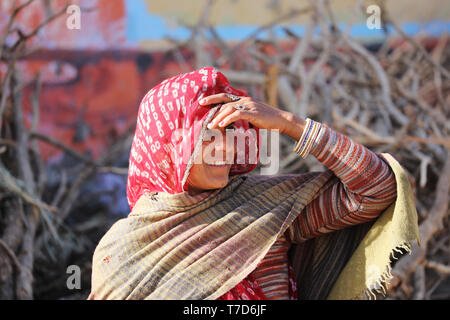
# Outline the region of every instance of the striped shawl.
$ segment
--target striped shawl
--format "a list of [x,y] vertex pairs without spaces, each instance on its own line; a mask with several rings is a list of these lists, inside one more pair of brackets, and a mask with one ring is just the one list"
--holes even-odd
[[[215,299],[228,291],[254,270],[280,235],[284,233],[289,234],[289,227],[305,206],[312,201],[334,176],[331,170],[308,173],[309,178],[306,183],[297,175],[264,176],[252,175],[233,176],[224,188],[191,196],[186,192],[176,194],[160,193],[154,200],[148,193],[141,196],[129,216],[116,222],[100,241],[93,256],[92,290],[89,299]],[[293,247],[292,262],[297,275],[300,298],[307,299],[326,298],[342,271],[349,279],[340,279],[344,287],[356,279],[350,275],[354,270],[345,271],[358,244],[364,243],[364,236],[373,229],[373,222],[334,232],[327,236],[304,242]],[[399,199],[387,210],[389,215],[396,214],[398,219],[407,220],[408,229],[395,233],[402,227],[391,224],[389,231],[395,240],[383,249],[370,248],[378,259],[377,251],[382,255],[381,266],[388,269],[390,253],[398,246],[418,239],[417,218],[409,186],[405,182],[406,176],[398,163],[387,154],[386,159],[394,170],[398,186],[405,189],[398,194],[410,206],[399,208]],[[357,296],[370,285],[363,271],[358,283],[352,282],[357,292],[340,295],[338,288],[333,290],[334,298],[351,298]],[[369,243],[376,243],[372,235]],[[357,252],[365,249],[357,248]],[[384,245],[381,238],[379,243]]]

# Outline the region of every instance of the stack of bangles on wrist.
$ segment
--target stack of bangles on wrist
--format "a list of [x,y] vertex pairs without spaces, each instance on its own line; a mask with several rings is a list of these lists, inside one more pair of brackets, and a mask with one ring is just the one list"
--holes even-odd
[[313,145],[313,143],[317,137],[320,130],[323,125],[319,122],[314,121],[307,117],[305,127],[302,134],[301,138],[297,142],[293,151],[295,152],[303,158],[307,157]]

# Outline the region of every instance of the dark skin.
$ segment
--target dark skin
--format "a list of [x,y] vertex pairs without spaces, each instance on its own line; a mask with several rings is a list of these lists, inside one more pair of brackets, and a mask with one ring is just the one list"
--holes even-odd
[[[245,120],[257,127],[269,130],[277,130],[281,133],[289,136],[296,141],[300,139],[305,125],[305,120],[293,114],[254,100],[250,97],[244,97],[237,101],[232,101],[224,92],[206,97],[199,102],[204,106],[213,106],[217,104],[223,104],[215,116],[208,125],[208,128],[218,130],[222,133],[223,143],[215,145],[215,152],[222,154],[225,161],[227,153],[234,154],[236,151],[233,145],[227,145],[225,137],[225,129],[241,118]],[[222,188],[228,184],[231,162],[224,166],[218,166],[210,165],[211,161],[194,161],[196,162],[192,167],[187,180],[189,194],[193,195],[210,190]],[[209,141],[203,141],[202,150],[198,157],[204,156],[204,151],[215,139]],[[245,105],[248,110],[237,110],[233,107],[239,104]]]
[[[217,130],[221,133],[222,144],[218,143],[214,137],[209,141],[204,140],[202,146],[202,152],[200,152],[190,171],[187,181],[189,194],[194,195],[205,191],[224,187],[228,183],[230,168],[231,170],[232,162],[228,163],[224,166],[218,166],[212,165],[215,161],[206,156],[207,152],[204,151],[212,144],[211,149],[213,149],[212,155],[218,157],[222,160],[227,159],[227,152],[228,154],[228,158],[234,159],[235,150],[233,145],[226,145],[225,132],[225,127],[214,129]],[[233,129],[233,125],[226,127],[229,129]]]

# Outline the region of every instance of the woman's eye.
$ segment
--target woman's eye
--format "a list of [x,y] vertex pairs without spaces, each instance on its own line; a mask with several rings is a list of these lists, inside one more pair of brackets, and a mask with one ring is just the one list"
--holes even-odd
[[220,133],[221,132],[216,129],[206,129],[205,132],[204,136],[204,140],[208,141],[212,141],[216,139]]
[[204,135],[205,139],[210,140],[211,140],[211,139],[214,135],[212,130],[206,129],[206,130]]

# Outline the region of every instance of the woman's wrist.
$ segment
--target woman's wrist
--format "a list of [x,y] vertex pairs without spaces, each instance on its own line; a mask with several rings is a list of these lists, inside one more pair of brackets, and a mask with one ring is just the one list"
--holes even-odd
[[306,158],[309,154],[314,148],[317,142],[317,137],[319,136],[323,126],[320,122],[316,122],[309,118],[307,118],[304,130],[302,135],[295,146],[293,151],[303,158]]
[[280,130],[280,132],[287,135],[296,141],[298,141],[301,137],[305,128],[306,122],[305,120],[296,115],[292,113],[283,111],[282,116],[285,121],[285,125],[283,130]]

